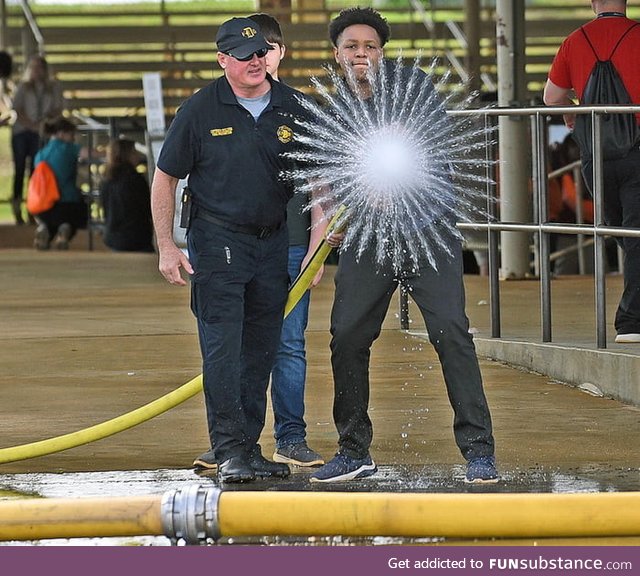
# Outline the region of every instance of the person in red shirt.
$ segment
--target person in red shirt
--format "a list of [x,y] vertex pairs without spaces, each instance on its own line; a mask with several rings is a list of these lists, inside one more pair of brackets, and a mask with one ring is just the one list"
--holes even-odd
[[[608,60],[618,41],[627,33],[611,58],[633,103],[640,104],[640,76],[637,72],[637,56],[640,52],[640,26],[634,21],[626,17],[626,0],[591,0],[596,18],[571,34],[564,40],[551,66],[544,92],[544,101],[546,105],[565,106],[574,105],[573,97],[581,100],[587,81],[596,62],[596,56],[590,46],[590,41],[600,60]],[[640,228],[640,143],[636,143],[625,158],[603,161],[604,203],[604,220],[607,225],[629,228]],[[617,335],[615,341],[621,343],[640,343],[640,238],[617,238],[624,251],[624,291],[616,313],[615,324]],[[585,178],[589,183],[592,170],[592,159],[583,157],[582,162]],[[564,116],[565,123],[571,130],[574,126],[575,115],[569,114]],[[640,113],[636,118],[640,126]]]

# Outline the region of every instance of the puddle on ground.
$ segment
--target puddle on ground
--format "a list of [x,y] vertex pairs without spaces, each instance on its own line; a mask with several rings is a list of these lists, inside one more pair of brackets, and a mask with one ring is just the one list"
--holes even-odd
[[0,475],[0,499],[3,491],[24,495],[26,497],[65,498],[73,497],[134,496],[162,493],[168,490],[184,487],[187,483],[193,483],[198,481],[192,470],[177,470],[166,469],[160,470],[126,471],[59,473],[30,473]]

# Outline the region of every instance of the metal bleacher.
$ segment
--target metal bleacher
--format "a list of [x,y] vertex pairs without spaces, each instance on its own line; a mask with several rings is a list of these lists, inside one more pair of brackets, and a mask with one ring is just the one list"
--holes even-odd
[[[16,74],[20,73],[26,54],[39,50],[46,52],[50,65],[63,84],[70,109],[95,118],[145,116],[141,77],[145,72],[159,72],[162,76],[165,108],[169,117],[181,101],[220,73],[215,64],[214,39],[218,24],[237,13],[212,7],[196,11],[181,9],[180,3],[160,3],[143,8],[119,5],[117,11],[98,6],[75,12],[54,10],[45,6],[31,7],[32,19],[27,18],[20,5],[7,6],[5,45],[14,57]],[[423,3],[407,0],[405,7],[380,8],[392,25],[393,35],[386,54],[393,57],[400,49],[405,57],[413,58],[419,49],[425,61],[448,54],[464,62],[466,51],[457,32],[465,29],[464,2],[446,3],[447,11],[438,9],[438,2]],[[327,23],[337,10],[335,6],[331,9],[298,12],[294,10],[271,12],[281,20],[289,51],[281,66],[281,75],[290,85],[306,90],[311,75],[323,76],[323,64],[334,60],[327,36]],[[566,1],[550,6],[526,6],[526,67],[528,91],[532,97],[539,94],[552,58],[562,38],[591,16],[584,2]],[[481,9],[478,27],[480,38],[480,72],[484,78],[496,78],[496,35],[495,7]],[[450,82],[460,84],[460,75],[453,69]]]

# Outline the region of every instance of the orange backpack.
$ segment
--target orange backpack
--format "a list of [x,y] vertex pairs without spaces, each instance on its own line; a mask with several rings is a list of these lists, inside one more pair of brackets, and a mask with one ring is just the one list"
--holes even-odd
[[36,166],[31,176],[28,184],[27,205],[28,212],[32,214],[39,214],[52,208],[56,202],[60,199],[60,194],[55,174],[49,164],[45,161],[41,161]]

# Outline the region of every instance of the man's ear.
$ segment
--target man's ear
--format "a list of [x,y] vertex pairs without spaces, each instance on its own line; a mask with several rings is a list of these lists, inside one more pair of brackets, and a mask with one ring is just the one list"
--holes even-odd
[[228,56],[222,52],[218,51],[217,54],[217,61],[219,65],[222,69],[225,69],[226,67],[227,60]]
[[284,58],[286,51],[286,47],[285,45],[281,45],[280,61],[281,60]]
[[340,64],[340,61],[338,57],[338,48],[334,46],[333,50],[334,54],[334,58],[336,62],[336,63]]

